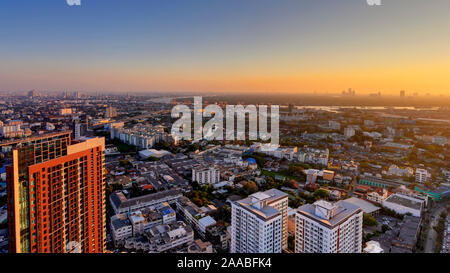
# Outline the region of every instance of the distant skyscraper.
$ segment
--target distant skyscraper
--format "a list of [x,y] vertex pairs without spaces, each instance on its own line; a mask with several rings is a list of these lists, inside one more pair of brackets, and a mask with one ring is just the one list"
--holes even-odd
[[401,98],[405,97],[405,92],[406,91],[402,90],[400,92],[400,97],[403,97]]
[[72,137],[77,140],[86,135],[89,129],[89,125],[88,116],[84,114],[80,116],[73,121],[73,133]]
[[34,89],[28,92],[28,97],[32,98],[36,97],[40,96],[39,95],[36,89]]
[[308,204],[301,207],[296,211],[295,253],[361,253],[362,249],[362,236],[363,214],[361,208],[344,200],[332,203],[323,200],[319,200],[313,204]]
[[106,111],[105,117],[108,118],[112,118],[117,117],[117,109],[113,107],[108,107],[107,106]]
[[9,253],[58,253],[71,252],[100,253],[104,251],[105,243],[105,190],[103,177],[104,165],[104,138],[93,138],[80,143],[71,143],[70,132],[63,132],[26,139],[13,150],[13,165],[7,167]]
[[342,95],[345,96],[354,96],[356,95],[356,91],[354,90],[351,89],[353,88],[349,88],[348,91],[342,91]]
[[289,113],[292,113],[294,110],[294,104],[289,104],[288,109]]
[[281,253],[285,240],[287,248],[287,220],[288,198],[287,194],[275,189],[264,192],[259,192],[251,195],[245,199],[232,203],[232,231],[230,253]]

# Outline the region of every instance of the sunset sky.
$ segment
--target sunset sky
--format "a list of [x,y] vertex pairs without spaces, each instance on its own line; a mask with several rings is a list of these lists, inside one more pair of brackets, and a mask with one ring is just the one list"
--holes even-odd
[[65,0],[0,0],[0,91],[22,91],[35,88],[39,90],[127,91],[278,92],[301,93],[324,92],[337,93],[350,87],[361,93],[379,92],[397,94],[403,89],[409,93],[413,92],[450,95],[450,0],[382,0],[384,6],[370,7],[365,0],[83,0],[80,7],[68,6]]

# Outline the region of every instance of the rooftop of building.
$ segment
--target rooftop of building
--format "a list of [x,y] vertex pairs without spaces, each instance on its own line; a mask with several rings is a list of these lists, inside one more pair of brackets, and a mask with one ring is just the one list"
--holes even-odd
[[399,194],[393,194],[389,196],[385,201],[386,202],[394,203],[402,206],[419,210],[422,208],[422,202],[418,201],[416,201],[403,195]]
[[174,240],[179,239],[180,237],[188,235],[194,233],[191,227],[183,222],[179,221],[180,222],[175,222],[171,224],[167,224],[156,226],[151,228],[147,234],[148,239],[151,244],[156,246],[157,245],[163,245],[169,243]]
[[400,244],[410,246],[411,248],[415,247],[417,240],[417,236],[421,222],[421,218],[412,216],[406,216],[401,225],[400,231],[398,237],[393,243],[397,242]]
[[[138,243],[144,245],[147,250],[154,251],[165,251],[174,247],[171,243],[180,239],[185,238],[188,236],[193,236],[193,231],[191,227],[183,222],[179,221],[174,223],[158,225],[151,228],[144,234],[139,236],[133,237],[126,240],[126,246],[130,243]],[[133,249],[133,246],[129,247]]]
[[173,153],[169,153],[171,152],[164,150],[149,149],[141,151],[140,150],[139,154],[145,157],[151,157],[151,156],[155,157],[160,158],[167,155],[171,155]]
[[[302,206],[298,208],[297,213],[301,214],[314,220],[328,227],[333,227],[343,222],[353,215],[361,211],[361,208],[358,206],[349,202],[345,202],[344,200],[339,201],[335,203],[332,203],[320,200],[313,204],[307,204]],[[324,218],[316,214],[316,205],[326,209],[334,209],[335,211],[329,219]]]
[[112,217],[111,220],[112,227],[117,230],[118,229],[131,225],[131,223],[127,217]]
[[[285,193],[276,189],[271,189],[264,192],[258,192],[247,197],[247,198],[235,202],[233,202],[241,207],[245,208],[253,213],[263,220],[267,220],[280,215],[281,212],[270,205],[270,203],[278,200],[282,198],[288,197],[289,196]],[[263,202],[266,204],[261,206],[259,202]]]
[[367,242],[365,247],[364,250],[365,253],[383,253],[384,251],[382,247],[381,247],[379,242],[374,241],[370,241],[368,242]]
[[204,215],[203,211],[195,204],[188,198],[184,196],[182,196],[178,201],[177,206],[180,205],[190,214],[195,217],[198,216]]
[[288,197],[288,194],[277,189],[273,189],[275,188],[271,189],[270,189],[264,192],[263,193],[268,196],[269,196],[269,202],[271,202],[279,199],[282,198]]
[[369,202],[359,198],[353,197],[343,200],[344,201],[355,205],[361,208],[362,209],[364,213],[366,213],[371,214],[381,209]]
[[33,143],[37,141],[54,138],[63,137],[70,137],[70,136],[72,132],[70,131],[60,131],[62,132],[57,132],[49,133],[42,135],[34,135],[26,138],[9,140],[2,141],[0,142],[0,146],[6,146],[16,144],[20,144],[18,143],[25,145],[29,143]]
[[123,193],[121,192],[114,193],[110,195],[110,198],[112,202],[116,208],[125,208],[137,205],[143,203],[151,202],[154,201],[168,197],[172,197],[181,196],[181,192],[177,190],[166,190],[168,191],[163,191],[138,197],[127,199]]
[[169,204],[166,202],[151,208],[144,208],[134,212],[130,213],[123,213],[115,215],[111,217],[111,223],[114,229],[117,229],[125,226],[132,225],[140,223],[150,223],[158,221],[162,221],[164,216],[171,214],[175,215],[175,211],[170,208]]
[[199,221],[200,224],[206,227],[211,226],[216,224],[216,221],[210,216],[206,216],[202,218]]
[[189,253],[204,252],[208,251],[208,249],[212,248],[212,244],[211,243],[207,241],[205,242],[200,239],[198,239],[188,246],[187,250]]

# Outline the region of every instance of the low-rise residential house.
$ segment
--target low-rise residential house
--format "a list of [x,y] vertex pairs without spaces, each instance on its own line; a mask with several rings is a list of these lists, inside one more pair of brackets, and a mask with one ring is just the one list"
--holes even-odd
[[155,226],[149,229],[145,234],[135,238],[136,237],[129,238],[125,240],[125,248],[128,249],[145,251],[155,253],[167,252],[168,251],[191,244],[194,240],[194,233],[191,227],[182,221],[179,221],[174,223]]
[[200,239],[197,239],[188,246],[186,252],[189,253],[213,253],[213,248],[211,243],[209,242],[205,242]]
[[151,227],[166,224],[172,223],[176,221],[176,212],[170,207],[168,203],[163,203],[152,208],[147,208],[129,213],[123,213],[112,216],[110,221],[111,233],[113,240],[116,245],[124,242],[125,239],[132,237],[136,237],[141,235],[148,231]]
[[323,179],[329,181],[333,181],[334,175],[334,171],[328,170],[323,170]]
[[385,189],[377,188],[377,189],[372,191],[368,191],[366,195],[367,200],[377,203],[381,204],[388,196],[389,192]]

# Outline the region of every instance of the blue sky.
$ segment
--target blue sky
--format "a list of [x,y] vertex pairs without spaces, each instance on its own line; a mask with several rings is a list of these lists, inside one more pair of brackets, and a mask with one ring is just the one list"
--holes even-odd
[[[87,0],[83,0],[80,7],[68,6],[65,0],[0,0],[0,90],[8,91],[33,89],[100,91],[104,90],[127,91],[262,91],[273,90],[291,92],[338,91],[349,86],[368,92],[376,90],[398,92],[397,88],[431,89],[441,93],[450,91],[450,83],[443,78],[450,61],[450,18],[450,0],[384,0],[382,7],[369,7],[364,0]],[[434,73],[421,73],[421,67]],[[400,72],[401,67],[408,68]]]

